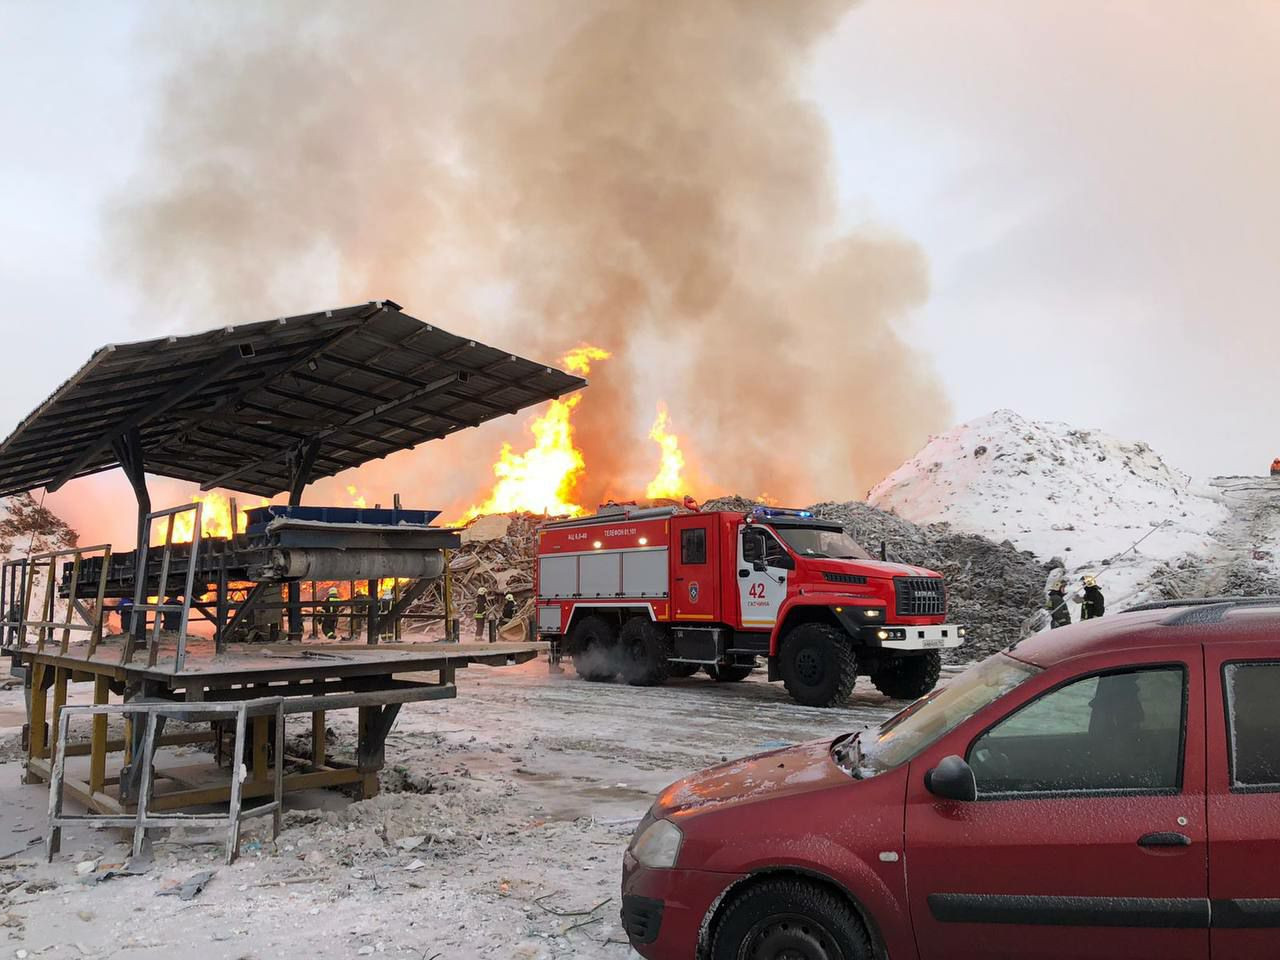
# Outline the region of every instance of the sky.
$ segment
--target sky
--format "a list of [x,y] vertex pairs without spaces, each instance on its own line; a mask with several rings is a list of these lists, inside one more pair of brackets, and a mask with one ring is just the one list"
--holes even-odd
[[[917,244],[928,263],[929,295],[901,321],[901,334],[933,363],[956,422],[1002,407],[1148,442],[1172,463],[1196,475],[1260,472],[1280,450],[1275,374],[1280,365],[1280,190],[1274,174],[1280,163],[1280,4],[1231,0],[1221,2],[1045,0],[866,0],[815,50],[808,87],[834,145],[841,214],[849,223],[876,222]],[[158,8],[141,2],[40,4],[0,1],[0,217],[0,276],[6,369],[0,380],[0,434],[6,434],[100,345],[151,336],[164,318],[115,269],[106,225],[122,192],[145,171],[165,88],[151,23]],[[486,442],[519,438],[520,418],[484,427]],[[66,490],[105,505],[120,493],[108,482],[90,492],[70,484]],[[323,293],[297,311],[327,305]]]

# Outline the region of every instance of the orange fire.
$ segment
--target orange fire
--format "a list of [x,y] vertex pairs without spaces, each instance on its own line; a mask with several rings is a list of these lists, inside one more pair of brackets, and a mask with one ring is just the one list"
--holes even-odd
[[352,499],[352,506],[361,509],[367,508],[367,502],[365,497],[358,492],[358,488],[354,485],[347,485],[346,490],[348,494]]
[[[237,531],[243,531],[248,524],[247,510],[237,507],[238,525],[233,529],[231,518],[231,500],[215,492],[193,495],[192,502],[201,504],[201,528],[203,537],[229,538]],[[195,510],[178,514],[174,518],[173,543],[189,543],[193,538],[195,523]],[[152,524],[152,544],[163,544],[167,520],[160,519]],[[258,505],[265,506],[269,501],[262,499]]]
[[[488,499],[469,508],[459,521],[465,523],[480,515],[515,512],[531,512],[552,515],[577,515],[585,511],[573,499],[577,483],[585,468],[582,452],[575,446],[572,413],[582,398],[579,393],[565,399],[551,401],[546,413],[532,421],[529,427],[534,439],[533,445],[522,453],[516,453],[509,443],[504,443],[493,468],[496,481]],[[584,344],[569,351],[562,359],[566,368],[583,375],[588,373],[593,362],[610,358],[611,353],[601,348]]]
[[685,464],[685,458],[680,448],[678,436],[670,431],[670,418],[665,404],[660,402],[656,419],[650,429],[649,436],[659,447],[661,460],[658,472],[646,487],[646,496],[651,499],[660,498],[679,498],[684,492],[684,483],[682,476]]

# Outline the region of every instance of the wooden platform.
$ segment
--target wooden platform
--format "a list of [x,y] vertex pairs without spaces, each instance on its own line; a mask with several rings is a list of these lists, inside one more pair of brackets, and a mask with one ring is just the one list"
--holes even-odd
[[[269,757],[271,717],[254,717],[245,796],[254,797],[267,788],[273,764],[292,760],[295,771],[284,774],[285,791],[351,784],[366,797],[376,794],[386,737],[402,704],[455,697],[455,672],[474,663],[501,666],[527,662],[547,646],[542,643],[297,643],[235,645],[218,655],[211,639],[189,638],[183,671],[164,670],[176,644],[161,642],[157,665],[150,668],[141,654],[128,664],[120,663],[123,637],[103,638],[90,658],[76,654],[88,646],[72,646],[63,654],[57,644],[8,648],[4,651],[26,670],[30,698],[26,782],[47,782],[51,775],[50,743],[71,683],[92,683],[94,703],[150,698],[187,703],[285,697],[285,714],[311,714],[312,749],[310,758]],[[90,739],[69,744],[68,755],[89,755],[88,778],[67,778],[65,791],[99,813],[118,814],[134,805],[139,772],[129,766],[140,731],[127,727],[124,739],[108,740],[106,717],[93,718]],[[156,796],[156,808],[172,809],[225,802],[230,796],[230,775],[222,785],[195,785],[157,768],[156,777],[179,787]],[[342,763],[329,755],[326,743],[326,713],[342,709],[357,709],[359,737],[354,763]],[[221,755],[221,728],[212,723],[207,731],[184,731],[160,736],[159,745],[214,741]],[[120,755],[108,776],[108,754]]]

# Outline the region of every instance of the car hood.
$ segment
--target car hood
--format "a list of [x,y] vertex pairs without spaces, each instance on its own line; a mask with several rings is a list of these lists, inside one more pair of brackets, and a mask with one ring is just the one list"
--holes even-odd
[[701,813],[788,795],[821,790],[837,784],[849,784],[852,780],[831,758],[831,739],[809,742],[743,758],[711,767],[671,784],[659,796],[652,811],[655,816],[678,820]]

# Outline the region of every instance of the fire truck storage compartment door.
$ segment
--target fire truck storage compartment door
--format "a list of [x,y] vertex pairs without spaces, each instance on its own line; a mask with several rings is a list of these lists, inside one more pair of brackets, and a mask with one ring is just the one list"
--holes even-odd
[[547,556],[540,559],[539,578],[539,594],[544,597],[566,598],[576,596],[578,588],[578,558],[574,556]]
[[623,552],[623,595],[630,597],[666,596],[668,580],[668,551],[664,548],[647,550]]
[[621,577],[621,552],[612,551],[607,553],[588,554],[579,556],[579,585],[580,595],[584,597],[615,597],[621,595],[622,582]]
[[555,605],[538,606],[538,625],[540,632],[557,633],[561,632],[562,614],[560,606],[556,603]]

